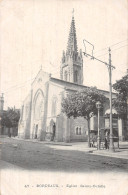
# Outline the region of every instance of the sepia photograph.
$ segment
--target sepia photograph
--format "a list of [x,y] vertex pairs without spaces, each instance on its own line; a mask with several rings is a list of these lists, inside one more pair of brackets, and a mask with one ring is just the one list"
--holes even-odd
[[128,195],[128,0],[122,0],[47,0],[0,0],[0,195],[93,195]]

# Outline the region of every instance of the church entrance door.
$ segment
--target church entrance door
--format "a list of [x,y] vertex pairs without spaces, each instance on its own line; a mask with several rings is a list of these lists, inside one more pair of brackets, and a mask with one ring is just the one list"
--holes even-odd
[[51,141],[54,141],[56,133],[56,125],[57,124],[53,123],[52,130],[52,136]]
[[53,127],[53,142],[56,134],[56,124],[54,122]]
[[35,139],[37,139],[38,126],[38,124],[36,125],[35,134]]

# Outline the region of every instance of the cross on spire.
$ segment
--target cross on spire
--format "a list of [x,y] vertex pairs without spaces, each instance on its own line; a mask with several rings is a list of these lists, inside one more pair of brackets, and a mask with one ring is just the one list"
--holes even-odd
[[73,7],[72,13],[72,17],[74,17],[74,9]]

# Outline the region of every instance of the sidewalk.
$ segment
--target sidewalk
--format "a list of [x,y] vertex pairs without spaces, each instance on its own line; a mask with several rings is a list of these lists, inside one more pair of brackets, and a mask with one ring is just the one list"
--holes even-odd
[[128,159],[128,142],[120,142],[119,145],[119,149],[116,147],[114,151],[115,152],[112,152],[108,150],[105,149],[97,150],[97,148],[92,148],[94,147],[89,148],[88,145],[87,141],[85,144],[85,141],[82,145],[82,143],[76,143],[78,144],[74,143],[74,145],[72,142],[73,147],[76,147],[77,146],[78,151],[80,146],[80,150],[82,150],[83,152],[83,150],[93,155],[98,155],[111,157],[124,159]]
[[72,143],[72,142],[70,143],[49,141],[41,141],[28,139],[26,140],[15,137],[14,139],[14,137],[10,139],[12,139],[22,141],[28,142],[32,142],[36,144],[36,143],[49,145],[50,147],[54,147],[55,149],[55,146],[58,150],[61,146],[63,147],[68,149],[66,150],[71,150],[84,151],[82,152],[86,151],[84,152],[89,153],[92,155],[97,155],[106,156],[114,158],[128,159],[128,142],[124,141],[126,142],[121,142],[119,143],[120,147],[119,149],[117,148],[115,148],[115,152],[110,152],[110,151],[105,149],[97,150],[97,148],[92,148],[94,147],[89,148],[87,142],[76,142]]
[[36,139],[24,139],[16,137],[11,137],[12,139],[22,141],[30,142],[43,144],[54,145],[68,146],[72,146],[72,143],[61,142],[51,141],[40,141]]
[[128,159],[128,149],[123,150],[125,149],[115,149],[115,152],[111,152],[108,150],[94,150],[92,154],[97,155],[106,156],[111,157],[124,159]]

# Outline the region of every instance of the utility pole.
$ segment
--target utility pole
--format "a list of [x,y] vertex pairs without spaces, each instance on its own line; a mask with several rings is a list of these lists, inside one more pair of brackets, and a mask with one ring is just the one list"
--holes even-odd
[[114,152],[114,149],[113,136],[112,121],[112,76],[111,61],[111,50],[109,47],[109,64],[108,68],[109,74],[109,84],[110,98],[110,139],[109,150],[113,152]]
[[[109,73],[109,91],[110,99],[109,97],[110,101],[110,140],[109,151],[114,152],[114,149],[113,136],[112,120],[112,68],[115,69],[115,68],[111,63],[111,51],[109,47],[109,63],[107,63],[93,56],[93,54],[94,46],[89,42],[85,40],[83,40],[83,41],[85,48],[85,52],[83,52],[86,57],[88,57],[88,55],[91,59],[95,60],[94,59],[106,65],[108,69]],[[92,46],[93,47],[92,50],[92,55],[91,55],[87,53],[86,54],[86,49],[85,42],[86,42]]]
[[[127,130],[128,132],[128,92],[127,90],[127,95],[126,99],[127,103],[127,107],[126,118],[126,122]],[[128,68],[126,74],[128,76]],[[128,83],[128,77],[127,80],[126,80]]]

